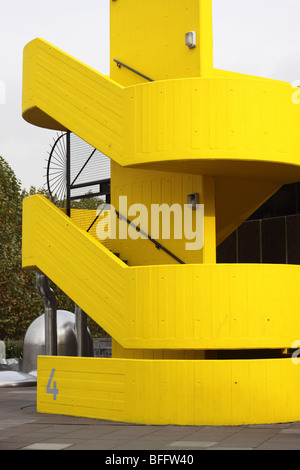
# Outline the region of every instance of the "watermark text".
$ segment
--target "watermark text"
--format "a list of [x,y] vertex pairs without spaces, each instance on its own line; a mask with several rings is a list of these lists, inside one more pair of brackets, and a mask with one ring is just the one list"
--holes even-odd
[[[185,239],[185,250],[202,250],[204,243],[204,204],[197,204],[194,211],[187,203],[183,205],[176,203],[170,206],[167,204],[151,204],[150,211],[146,205],[138,203],[128,206],[127,200],[127,196],[119,196],[119,211],[116,211],[113,205],[100,206],[98,210],[101,217],[97,225],[96,231],[98,238],[103,241],[107,239],[125,239],[129,238],[135,240],[148,238],[150,234],[152,239],[156,240]],[[116,223],[119,217],[119,224]]]

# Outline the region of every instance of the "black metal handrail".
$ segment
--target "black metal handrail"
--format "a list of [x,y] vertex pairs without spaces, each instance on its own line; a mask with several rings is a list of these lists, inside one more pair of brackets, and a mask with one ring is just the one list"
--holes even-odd
[[142,73],[131,67],[116,59],[113,59],[113,61],[115,61],[118,67],[121,68],[121,66],[122,66],[126,68],[134,73],[151,82],[155,81]]
[[103,203],[103,204],[99,212],[87,230],[88,233],[98,219],[102,213],[105,209],[107,205],[107,203]]
[[181,264],[185,264],[184,262],[166,248],[142,230],[134,224],[131,221],[121,214],[116,210],[115,211],[115,212],[118,218],[125,221],[139,232],[146,238],[155,245],[156,248],[161,250],[163,251],[174,259]]
[[91,182],[83,183],[78,184],[71,186],[71,189],[77,189],[99,185],[99,191],[97,192],[90,193],[77,195],[75,196],[70,196],[70,201],[81,199],[85,199],[93,197],[104,196],[105,194],[106,198],[106,202],[109,202],[110,196],[110,179],[102,179],[104,180],[99,180]]
[[97,185],[106,184],[110,183],[110,179],[103,179],[94,181],[91,182],[81,183],[74,185],[71,186],[71,189],[77,189],[87,187],[94,185]]
[[[174,259],[179,263],[181,264],[185,264],[182,260],[175,255],[162,245],[145,232],[139,227],[137,226],[131,221],[121,214],[116,210],[115,211],[115,212],[118,218],[125,221],[130,225],[137,231],[139,232],[146,238],[155,245],[156,248],[161,250],[163,251]],[[104,203],[101,208],[101,209],[87,230],[88,233],[107,206],[110,204]]]

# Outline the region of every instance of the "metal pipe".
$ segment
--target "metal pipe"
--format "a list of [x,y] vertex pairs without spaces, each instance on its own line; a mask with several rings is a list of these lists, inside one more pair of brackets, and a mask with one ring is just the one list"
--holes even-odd
[[89,357],[88,342],[88,338],[87,319],[87,315],[79,306],[75,304],[75,323],[77,342],[77,356],[82,357]]
[[44,302],[45,326],[45,355],[57,355],[57,319],[56,298],[55,294],[53,290],[49,285],[49,281],[47,277],[41,272],[36,272],[36,284],[39,295],[43,298]]

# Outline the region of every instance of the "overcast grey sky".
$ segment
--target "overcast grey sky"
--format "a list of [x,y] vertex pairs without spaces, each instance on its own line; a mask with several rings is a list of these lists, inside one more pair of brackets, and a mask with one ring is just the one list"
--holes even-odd
[[[30,185],[40,187],[46,182],[44,177],[47,154],[56,133],[29,125],[21,117],[22,71],[22,57],[24,45],[36,37],[41,37],[102,73],[109,75],[109,0],[9,0],[0,0],[0,153],[9,163],[25,188],[29,189]],[[214,67],[292,82],[300,79],[300,0],[213,0],[214,52]],[[1,83],[5,85],[5,104],[1,104]]]

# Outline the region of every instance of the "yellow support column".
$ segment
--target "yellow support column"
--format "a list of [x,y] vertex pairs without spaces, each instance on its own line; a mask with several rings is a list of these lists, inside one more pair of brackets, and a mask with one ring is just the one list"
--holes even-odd
[[197,32],[199,36],[199,41],[197,41],[197,46],[200,52],[200,68],[199,77],[211,77],[214,75],[213,64],[213,19],[212,4],[212,0],[199,0],[199,32]]
[[216,264],[216,218],[215,195],[215,179],[212,177],[203,177],[203,192],[204,214],[204,236],[203,259],[203,263],[208,264]]

